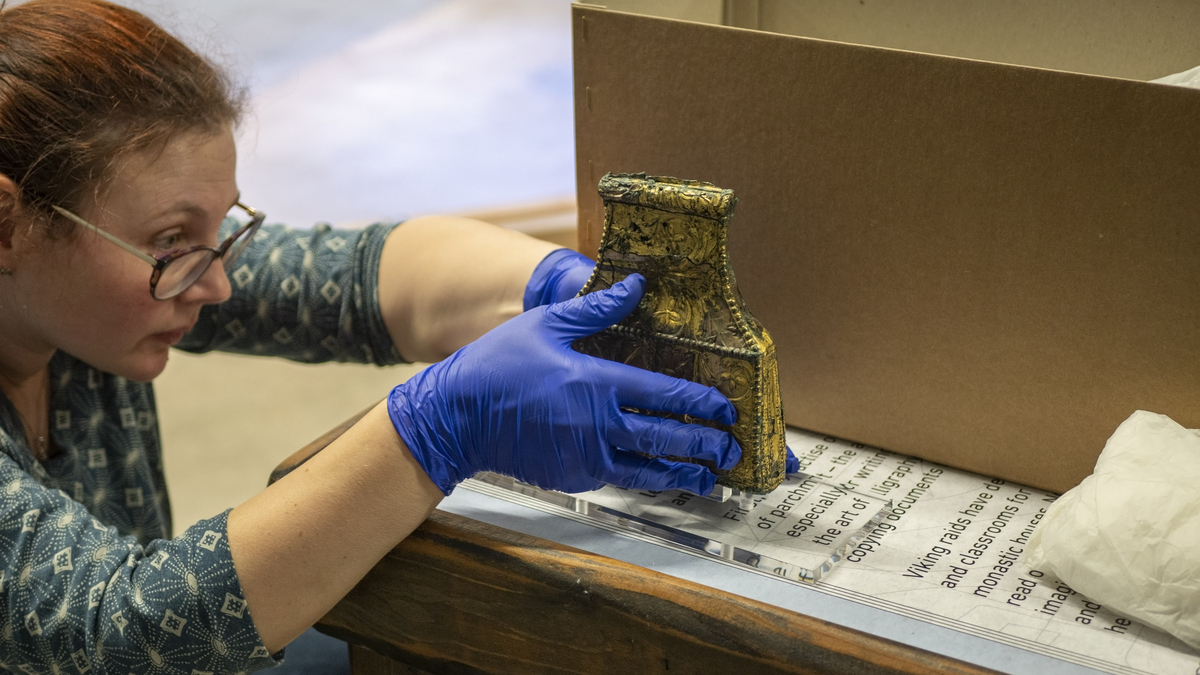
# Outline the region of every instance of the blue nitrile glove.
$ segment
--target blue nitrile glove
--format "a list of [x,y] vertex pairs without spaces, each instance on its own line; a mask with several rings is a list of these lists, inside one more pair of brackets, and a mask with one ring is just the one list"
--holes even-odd
[[[523,302],[525,312],[536,307],[566,300],[575,297],[586,283],[594,269],[595,261],[570,249],[563,248],[550,252],[536,267],[527,284],[524,295]],[[799,462],[789,447],[786,451],[785,474],[799,473]]]
[[733,423],[737,412],[731,403],[714,388],[579,353],[570,348],[573,341],[618,322],[636,307],[644,291],[645,279],[636,273],[609,289],[525,312],[396,387],[389,396],[388,409],[392,422],[418,463],[445,494],[478,471],[494,471],[544,488],[579,493],[608,483],[634,489],[684,489],[704,496],[714,488],[716,476],[702,465],[645,457],[634,452],[713,460],[723,470],[734,466],[742,451],[731,434],[703,426],[625,412],[622,407],[656,410]]
[[[527,284],[524,295],[524,310],[563,301],[575,297],[586,283],[594,269],[595,261],[570,249],[562,248],[551,252],[536,267]],[[790,474],[799,472],[799,461],[788,447],[786,451],[785,473]]]
[[544,258],[535,269],[527,284],[523,299],[523,309],[527,311],[535,307],[552,304],[575,297],[587,282],[595,266],[595,261],[569,249],[564,248],[553,251]]

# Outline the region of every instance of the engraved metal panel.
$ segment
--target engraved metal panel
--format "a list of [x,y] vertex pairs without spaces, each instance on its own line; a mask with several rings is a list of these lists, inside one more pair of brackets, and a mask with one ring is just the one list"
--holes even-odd
[[717,471],[720,483],[762,494],[776,488],[784,479],[786,443],[774,346],[768,333],[747,309],[739,291],[727,256],[726,233],[736,202],[733,192],[702,182],[633,174],[606,174],[598,184],[605,207],[605,219],[597,266],[581,294],[608,288],[633,272],[641,273],[647,280],[645,296],[631,315],[617,325],[574,343],[575,350],[715,387],[733,402],[739,415],[733,427],[680,415],[670,417],[732,431],[744,451],[741,462],[728,472]]

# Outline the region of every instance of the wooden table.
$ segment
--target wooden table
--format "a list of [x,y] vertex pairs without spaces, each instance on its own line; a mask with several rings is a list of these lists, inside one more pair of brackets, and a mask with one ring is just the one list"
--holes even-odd
[[[976,675],[995,672],[875,636],[577,549],[444,512],[437,512],[383,559],[316,627],[351,644],[351,664],[355,675],[437,673],[587,674],[594,673],[830,674],[865,675],[891,673]],[[273,482],[328,445],[359,418],[360,414],[327,433],[282,463],[271,476]]]

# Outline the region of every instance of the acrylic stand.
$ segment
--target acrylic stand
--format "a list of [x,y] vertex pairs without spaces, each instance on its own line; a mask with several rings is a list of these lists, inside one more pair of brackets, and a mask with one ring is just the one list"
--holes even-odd
[[614,532],[631,534],[670,547],[768,572],[793,581],[816,582],[826,575],[891,512],[892,502],[855,491],[850,487],[801,473],[789,475],[780,487],[765,495],[753,495],[719,485],[713,498],[703,498],[683,492],[634,491],[608,486],[596,491],[572,495],[543,490],[497,474],[482,473],[462,485],[468,489],[579,520]]

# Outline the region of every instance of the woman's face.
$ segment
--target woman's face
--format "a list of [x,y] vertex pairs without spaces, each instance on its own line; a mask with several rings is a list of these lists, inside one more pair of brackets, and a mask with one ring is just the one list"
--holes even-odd
[[[14,259],[16,289],[23,301],[24,324],[30,337],[67,352],[97,368],[140,382],[154,378],[165,368],[169,349],[196,323],[202,306],[227,300],[231,290],[219,260],[189,289],[168,301],[153,300],[148,288],[152,265],[90,231],[77,227],[76,235],[52,242],[31,241]],[[77,215],[154,257],[167,252],[196,245],[215,246],[220,223],[239,196],[235,181],[236,151],[231,131],[179,134],[161,150],[135,154],[121,164],[110,188],[97,205]]]

